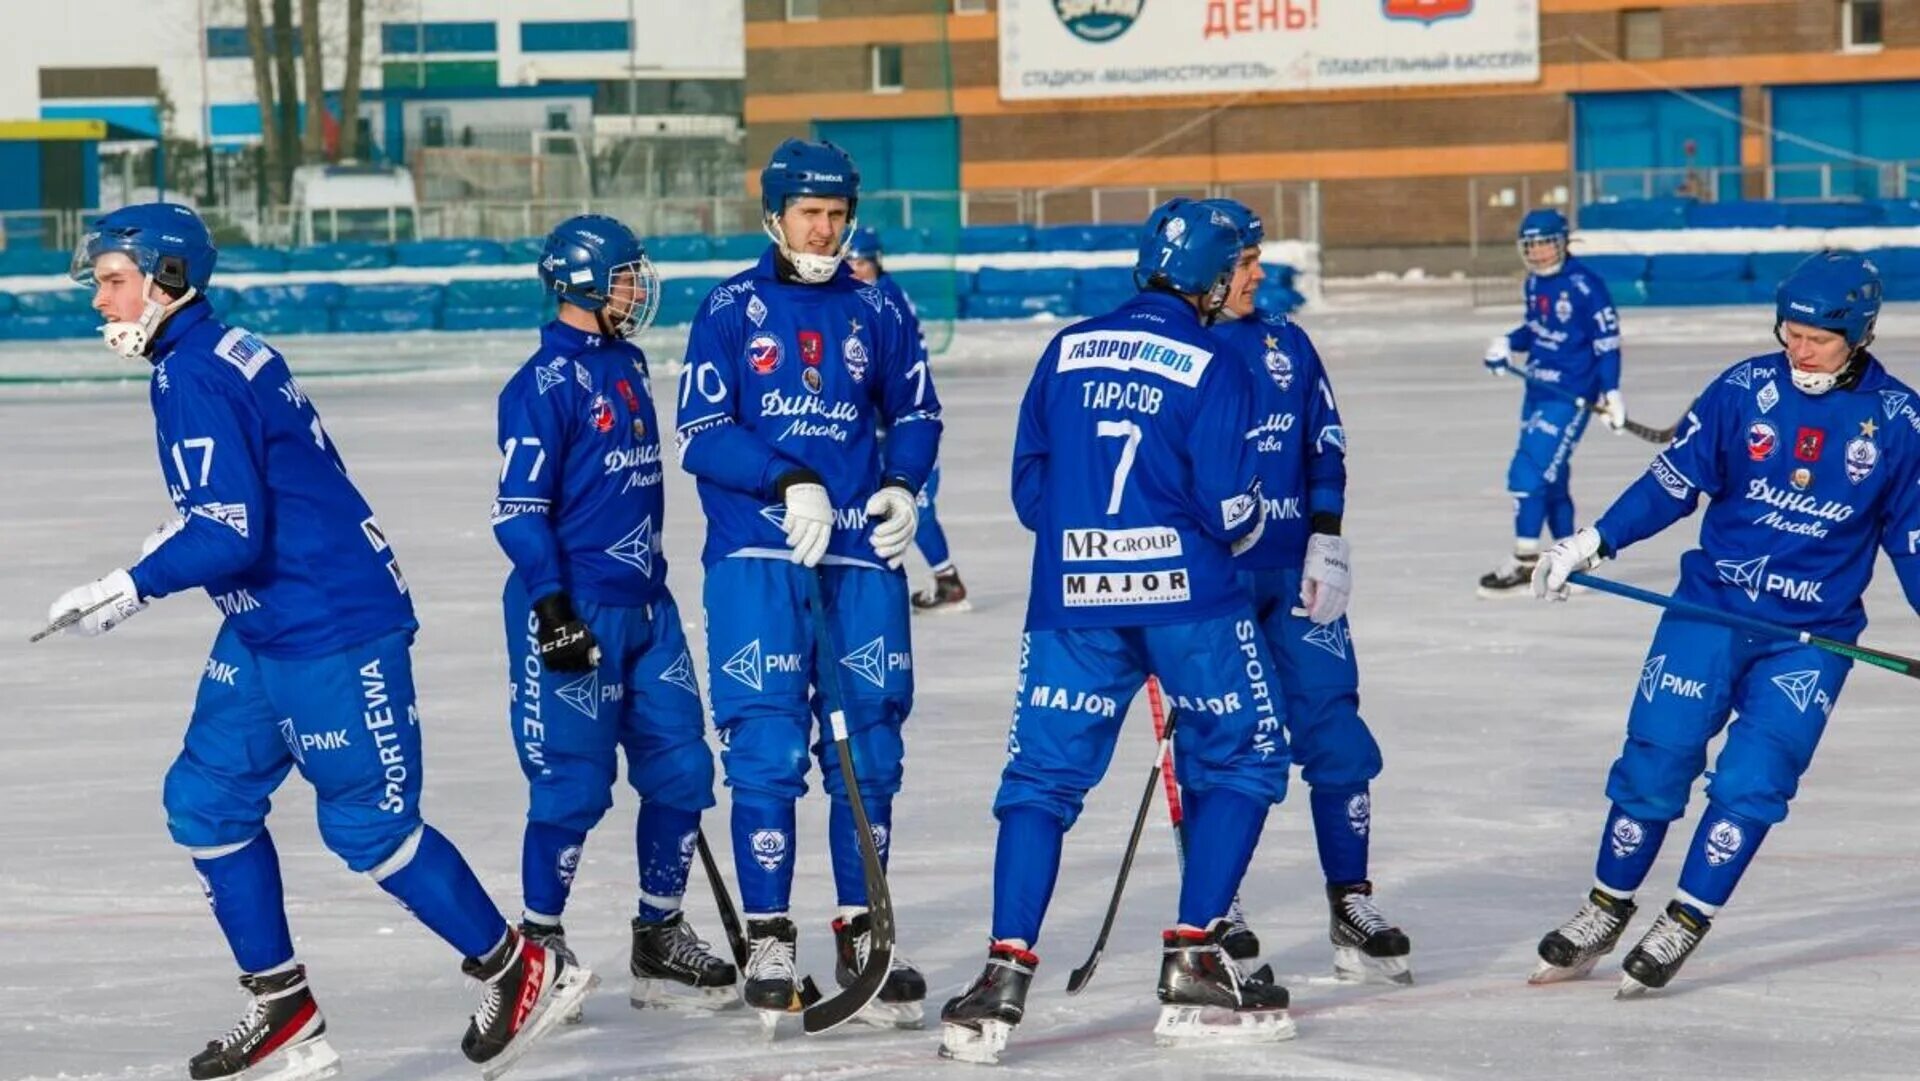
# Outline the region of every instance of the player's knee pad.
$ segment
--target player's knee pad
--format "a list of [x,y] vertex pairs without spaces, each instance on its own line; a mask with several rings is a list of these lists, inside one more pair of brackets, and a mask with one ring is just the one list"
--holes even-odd
[[722,741],[721,764],[729,787],[735,791],[737,801],[742,793],[751,793],[768,800],[791,801],[803,797],[807,791],[808,739],[812,725],[809,714],[759,712],[727,720],[719,729]]
[[576,757],[549,758],[543,771],[531,780],[528,817],[530,821],[547,823],[583,833],[588,832],[597,824],[612,804],[611,790],[615,777],[614,762],[591,762]]
[[1081,812],[1088,789],[1077,785],[1067,777],[1018,768],[1018,762],[1010,762],[1003,773],[992,809],[997,818],[1013,808],[1026,808],[1039,811],[1058,819],[1066,830],[1071,830]]
[[714,788],[715,770],[712,752],[704,739],[696,735],[694,739],[684,739],[662,744],[649,744],[641,755],[629,755],[628,779],[642,800],[655,801],[664,806],[696,813],[715,805]]
[[1796,750],[1767,740],[1738,741],[1729,739],[1717,759],[1707,787],[1709,798],[1733,813],[1770,826],[1787,818],[1789,803],[1797,793],[1799,778],[1808,763]]
[[1298,727],[1290,733],[1290,751],[1294,760],[1300,764],[1302,780],[1314,788],[1356,789],[1364,786],[1381,773],[1383,762],[1379,745],[1364,720],[1350,710],[1333,716],[1318,718],[1314,724]]
[[318,808],[319,831],[324,844],[356,872],[368,872],[393,858],[420,830],[422,821],[415,806],[411,804],[399,813],[391,813],[361,804],[330,804],[323,801]]
[[183,753],[169,768],[163,784],[163,801],[169,833],[176,844],[192,849],[213,849],[245,842],[263,830],[268,806],[236,797],[224,787],[207,777]]
[[[889,799],[900,790],[903,779],[904,743],[900,720],[882,719],[849,732],[857,779],[865,796]],[[823,785],[832,797],[845,800],[846,787],[837,754],[829,740],[824,737],[817,749],[821,762]]]
[[1634,817],[1650,821],[1673,821],[1684,813],[1691,785],[1705,767],[1705,747],[1675,747],[1657,744],[1639,737],[1630,736],[1611,770],[1607,787],[1608,797]]

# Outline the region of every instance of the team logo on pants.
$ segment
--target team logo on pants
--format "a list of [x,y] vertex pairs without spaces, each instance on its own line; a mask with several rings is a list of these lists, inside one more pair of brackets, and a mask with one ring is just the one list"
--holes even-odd
[[583,851],[579,845],[569,845],[561,850],[556,857],[556,876],[563,885],[571,885],[575,877]]
[[788,848],[788,839],[785,831],[774,829],[755,830],[749,837],[749,846],[754,859],[768,872],[777,871],[786,860]]
[[1714,824],[1708,834],[1705,845],[1705,856],[1711,866],[1720,866],[1737,856],[1744,842],[1744,834],[1740,827],[1723,819]]
[[1346,805],[1346,812],[1349,826],[1355,835],[1366,838],[1370,831],[1370,794],[1363,792],[1350,797]]
[[1643,843],[1646,836],[1645,827],[1636,820],[1625,815],[1620,815],[1614,820],[1610,830],[1610,844],[1613,855],[1617,858],[1625,858],[1631,856]]

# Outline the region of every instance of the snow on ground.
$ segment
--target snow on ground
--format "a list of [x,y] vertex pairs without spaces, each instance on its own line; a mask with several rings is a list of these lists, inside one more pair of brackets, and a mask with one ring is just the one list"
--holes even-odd
[[[1504,553],[1510,520],[1502,485],[1518,386],[1481,375],[1478,353],[1513,308],[1468,311],[1459,285],[1344,288],[1306,320],[1330,360],[1352,438],[1351,517],[1364,706],[1389,763],[1375,790],[1375,875],[1384,908],[1414,937],[1417,987],[1330,987],[1325,905],[1300,790],[1273,818],[1246,888],[1249,912],[1296,1003],[1299,1039],[1260,1049],[1160,1051],[1151,1042],[1158,931],[1172,916],[1177,881],[1170,834],[1156,815],[1098,980],[1075,1000],[1061,989],[1093,938],[1152,751],[1143,709],[1136,710],[1111,775],[1070,837],[1029,1012],[1001,1069],[1008,1078],[1690,1078],[1906,1077],[1920,1053],[1920,948],[1911,945],[1920,886],[1910,684],[1877,669],[1856,670],[1788,823],[1775,831],[1733,904],[1674,988],[1640,1002],[1613,1002],[1614,963],[1586,983],[1528,988],[1534,945],[1585,893],[1605,803],[1601,790],[1657,612],[1603,595],[1561,606],[1476,600],[1472,582]],[[169,598],[105,639],[25,644],[55,593],[131,560],[145,531],[168,514],[140,384],[1,385],[0,698],[10,705],[0,781],[0,1079],[180,1078],[189,1053],[231,1024],[244,1002],[187,860],[167,839],[158,798],[217,620],[202,597]],[[289,339],[283,343],[400,553],[424,622],[415,658],[427,733],[426,813],[463,848],[504,908],[517,911],[522,786],[509,745],[498,594],[505,567],[485,520],[494,477],[493,396],[531,334]],[[977,605],[973,614],[916,622],[919,695],[895,829],[894,886],[905,950],[929,975],[932,1011],[977,972],[983,956],[993,833],[989,809],[1009,710],[1030,547],[1005,498],[1014,404],[1053,324],[964,325],[937,366],[949,427],[940,510]],[[686,1018],[630,1010],[622,977],[633,894],[632,793],[624,790],[588,849],[567,921],[578,949],[608,979],[579,1026],[534,1052],[513,1076],[525,1079],[759,1078],[839,1081],[966,1072],[935,1060],[936,1034],[856,1031],[763,1044],[750,1017]],[[318,843],[310,791],[297,779],[283,787],[274,821],[294,931],[350,1080],[471,1078],[456,1044],[475,997],[448,950]],[[1753,308],[1626,313],[1628,401],[1640,420],[1668,424],[1715,370],[1770,346],[1768,313]],[[831,979],[824,801],[804,803],[797,903],[803,967]],[[1574,489],[1588,521],[1649,457],[1647,444],[1595,431],[1575,459]],[[671,473],[668,551],[683,612],[698,622],[700,526],[691,483]],[[97,344],[0,348],[0,376],[124,372]],[[1687,523],[1608,568],[1622,579],[1664,590],[1693,531]],[[1919,631],[1887,573],[1871,594],[1871,644],[1920,653]],[[1897,372],[1920,377],[1920,307],[1887,315],[1881,343]],[[1674,879],[1690,820],[1655,869],[1648,909]],[[696,871],[688,902],[697,927],[720,937],[705,882]],[[676,354],[677,334],[648,337],[656,358]],[[728,863],[723,812],[708,831]],[[669,409],[675,389],[663,371],[654,394]]]

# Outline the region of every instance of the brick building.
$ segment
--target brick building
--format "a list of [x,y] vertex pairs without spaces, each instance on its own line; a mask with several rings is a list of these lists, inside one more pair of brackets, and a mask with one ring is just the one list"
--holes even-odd
[[[999,0],[745,0],[748,158],[756,162],[789,134],[832,137],[856,154],[870,189],[959,190],[968,196],[969,220],[1006,220],[1015,190],[1254,185],[1277,181],[1319,181],[1322,239],[1329,248],[1395,248],[1504,238],[1528,206],[1677,193],[1707,198],[1920,195],[1920,3],[1913,0],[1538,0],[1539,79],[1520,83],[1060,100],[1004,100],[1000,88]],[[1262,0],[1147,0],[1156,4],[1260,9]],[[1054,199],[1056,221],[1089,210]],[[1912,187],[1893,162],[1914,162]]]

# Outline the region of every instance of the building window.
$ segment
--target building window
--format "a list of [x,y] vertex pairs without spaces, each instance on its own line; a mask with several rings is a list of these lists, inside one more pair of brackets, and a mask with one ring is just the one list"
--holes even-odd
[[245,26],[209,26],[206,30],[206,55],[210,59],[249,58],[251,54]]
[[629,49],[631,24],[621,20],[567,22],[523,22],[520,28],[520,46],[522,52],[625,52]]
[[872,88],[874,92],[897,92],[903,90],[902,49],[900,45],[876,45],[871,48],[872,60]]
[[566,132],[571,130],[571,110],[563,106],[549,106],[546,111],[546,130],[554,132]]
[[786,0],[786,17],[788,21],[817,20],[819,16],[820,0]]
[[1883,0],[1845,0],[1842,4],[1842,48],[1851,51],[1877,51],[1883,47]]
[[966,14],[987,13],[989,9],[988,0],[954,0],[953,10],[957,14]]
[[382,64],[382,82],[385,87],[395,89],[430,87],[488,87],[500,85],[497,60],[430,61],[389,59]]
[[1658,9],[1624,10],[1620,17],[1621,49],[1623,58],[1630,61],[1653,60],[1661,59],[1663,52],[1661,13]]
[[384,55],[413,55],[423,53],[494,53],[498,51],[497,24],[490,22],[388,22],[381,25],[381,48]]
[[433,148],[448,146],[448,133],[449,119],[447,111],[443,109],[423,110],[421,115],[422,125],[422,133],[421,142],[424,147]]

